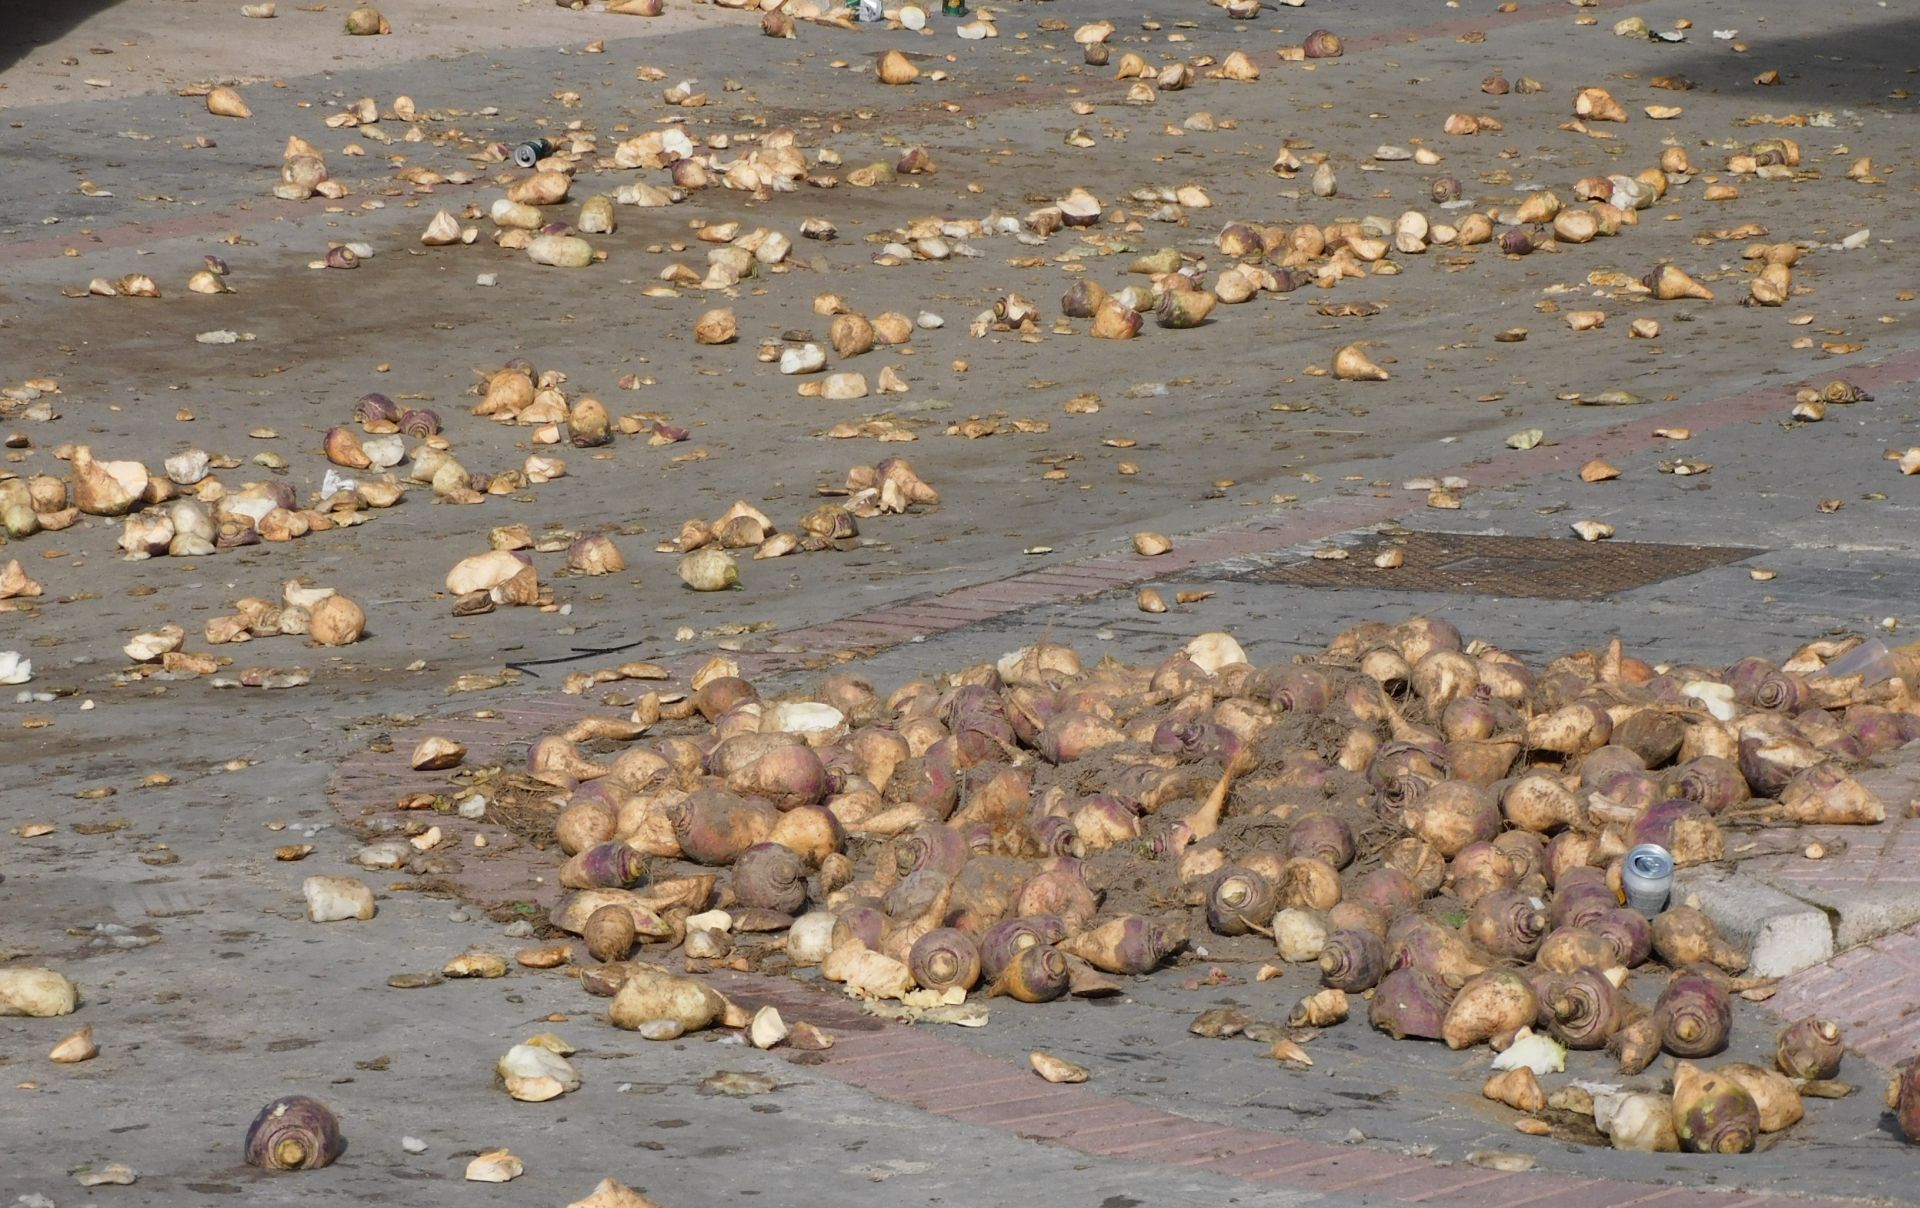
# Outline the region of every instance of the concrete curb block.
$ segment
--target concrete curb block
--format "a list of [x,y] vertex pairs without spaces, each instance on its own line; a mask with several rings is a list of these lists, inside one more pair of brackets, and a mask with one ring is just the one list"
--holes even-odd
[[1777,890],[1757,878],[1708,869],[1684,870],[1675,880],[1675,902],[1696,901],[1725,937],[1749,949],[1749,974],[1761,977],[1786,977],[1831,959],[1835,951],[1833,928],[1826,912]]
[[[1788,894],[1817,906],[1831,915],[1836,949],[1847,950],[1920,922],[1920,826],[1914,818],[1914,804],[1920,801],[1920,744],[1911,744],[1894,755],[1885,766],[1862,771],[1855,779],[1880,797],[1889,817],[1881,826],[1815,828],[1811,835],[1839,854],[1815,861],[1794,854],[1754,862],[1749,874]],[[1795,838],[1803,843],[1809,836],[1801,831]]]

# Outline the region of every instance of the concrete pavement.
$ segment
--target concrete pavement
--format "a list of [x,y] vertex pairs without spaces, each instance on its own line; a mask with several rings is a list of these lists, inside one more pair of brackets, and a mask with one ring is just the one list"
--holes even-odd
[[[1478,1063],[1346,1029],[1310,1076],[1281,1074],[1257,1045],[1187,1037],[1190,1016],[1227,999],[1280,1010],[1302,984],[1181,989],[1204,965],[1133,986],[1125,1003],[1020,1012],[1000,1005],[985,1031],[858,1030],[817,1067],[703,1039],[651,1046],[609,1030],[570,982],[531,974],[403,992],[384,983],[475,946],[508,953],[519,941],[418,878],[382,875],[378,918],[318,928],[299,917],[300,877],[347,870],[360,804],[405,781],[355,753],[444,709],[500,711],[476,732],[523,741],[555,708],[547,679],[449,699],[453,675],[625,640],[677,661],[717,641],[791,683],[839,651],[879,684],[983,659],[1047,634],[1134,659],[1224,627],[1265,661],[1313,648],[1353,621],[1431,610],[1530,658],[1616,637],[1651,657],[1720,661],[1913,617],[1915,493],[1879,453],[1920,442],[1902,242],[1914,234],[1902,16],[1870,5],[1752,5],[1740,55],[1683,4],[1602,4],[1597,28],[1560,3],[1426,13],[1370,3],[1277,10],[1244,32],[1199,3],[1161,18],[1196,22],[1188,45],[1139,43],[1154,55],[1278,43],[1323,24],[1348,35],[1347,59],[1122,109],[1037,23],[1103,15],[1098,4],[1010,5],[996,42],[958,45],[953,88],[894,98],[831,67],[913,39],[808,28],[784,46],[730,29],[621,39],[612,17],[503,46],[450,62],[354,63],[249,91],[256,119],[222,124],[184,97],[73,100],[9,113],[0,285],[7,379],[58,374],[60,420],[31,427],[38,472],[55,441],[86,438],[126,456],[192,439],[250,455],[248,427],[277,426],[303,490],[318,483],[314,439],[366,390],[399,383],[454,416],[471,367],[525,353],[612,397],[624,372],[657,378],[631,402],[702,423],[700,464],[623,446],[517,508],[408,506],[362,529],[188,564],[119,562],[101,523],[10,545],[51,587],[37,614],[0,615],[0,648],[29,645],[52,701],[0,705],[6,821],[53,820],[57,835],[0,847],[1,946],[68,969],[89,996],[74,1020],[0,1022],[8,1072],[0,1192],[68,1203],[281,1201],[564,1203],[615,1174],[671,1206],[712,1202],[1065,1203],[1759,1203],[1766,1194],[1897,1199],[1911,1154],[1887,1132],[1873,1069],[1850,1057],[1860,1096],[1821,1105],[1771,1151],[1742,1159],[1649,1160],[1515,1134],[1477,1098]],[[1821,180],[1755,183],[1715,209],[1686,192],[1619,241],[1451,271],[1433,258],[1331,294],[1389,304],[1371,319],[1323,316],[1310,289],[1114,351],[1077,338],[969,340],[965,321],[1010,288],[1052,306],[1063,279],[1002,240],[978,261],[879,271],[859,238],[935,209],[970,214],[1085,182],[1109,196],[1175,177],[1203,179],[1217,207],[1180,228],[1145,223],[1141,243],[1208,250],[1220,215],[1295,222],[1425,203],[1426,173],[1368,159],[1375,144],[1425,138],[1487,198],[1651,158],[1671,136],[1709,165],[1747,117],[1831,111],[1836,126],[1793,127],[1819,152]],[[497,193],[479,185],[421,196],[388,183],[380,154],[329,158],[356,193],[340,211],[266,201],[280,142],[352,97],[407,92],[451,115],[409,153],[443,170],[467,165],[454,132],[499,139],[587,114],[600,126],[666,117],[636,64],[746,81],[723,126],[770,107],[863,164],[904,133],[942,161],[926,188],[803,194],[760,206],[707,194],[665,215],[631,211],[590,291],[486,247],[418,253],[411,241],[431,211]],[[950,325],[899,366],[917,385],[896,410],[922,433],[909,447],[809,439],[829,420],[741,356],[684,347],[699,300],[640,301],[690,216],[792,225],[823,209],[849,232],[813,269],[733,301],[755,335],[811,323],[809,293],[845,289],[868,308],[940,306]],[[1257,573],[1392,525],[1423,531],[1558,536],[1578,517],[1615,523],[1617,540],[1743,546],[1761,554],[1589,601],[1285,585]],[[650,544],[740,495],[791,512],[850,465],[904,448],[946,497],[940,511],[872,526],[862,552],[756,565],[723,607],[682,592]],[[267,644],[244,660],[310,663],[316,684],[284,693],[114,678],[120,641],[158,617],[188,626],[297,572],[343,584],[370,604],[374,632],[342,658]],[[561,581],[574,611],[451,619],[431,594],[450,559],[508,520],[625,527],[634,582]],[[300,1089],[339,1108],[353,1148],[329,1173],[272,1180],[239,1165],[240,1133],[261,1102]],[[1890,1034],[1915,941],[1895,933],[1790,983],[1782,1010],[1846,1002],[1848,1027]],[[1739,241],[1697,237],[1756,221],[1781,238],[1833,240],[1867,223],[1880,250],[1811,253],[1802,276],[1818,292],[1777,312],[1737,308]],[[1540,301],[1571,307],[1595,270],[1642,270],[1663,255],[1720,278],[1716,305],[1618,303],[1601,333],[1571,333]],[[1560,133],[1568,85],[1603,64],[1636,104],[1665,98],[1636,81],[1679,70],[1698,80],[1682,123],[1629,122],[1616,141]],[[512,1103],[490,1081],[504,1047],[549,1027],[582,1048],[583,1089],[547,1106]],[[1043,1044],[1096,1067],[1095,1103],[989,1113],[1012,1061]],[[1285,136],[1333,151],[1347,195],[1324,204],[1265,170]],[[1396,360],[1391,383],[1336,383],[1301,372],[1349,338],[1377,339]],[[1793,384],[1844,375],[1877,395],[1816,425],[1783,429]],[[968,441],[941,434],[950,419],[997,410],[1048,417],[1052,432]],[[138,269],[167,283],[159,302],[61,298],[60,289]],[[1625,12],[1698,22],[1685,46],[1632,45],[1606,31]],[[500,1189],[460,1183],[466,1153],[504,1143],[530,1174]],[[383,253],[352,274],[309,274],[304,261],[341,237],[373,237]],[[1217,595],[1158,618],[1135,610],[1130,585],[1150,577]],[[1095,155],[1066,154],[1069,88],[1102,98]],[[232,260],[237,296],[200,299],[177,286],[208,251]],[[43,1052],[75,1022],[94,1023],[103,1055],[80,1067],[48,1066]],[[701,1093],[701,1080],[725,1068],[774,1074],[781,1088],[746,1100]],[[477,461],[518,461],[518,434],[467,421],[457,435]],[[1427,509],[1406,479],[1457,471],[1471,484],[1459,511]],[[143,1171],[135,1188],[80,1190],[69,1170],[112,1159]],[[1443,140],[1440,118],[1459,107],[1502,114],[1505,134]],[[1623,386],[1652,400],[1626,410],[1574,406],[1555,395]],[[1175,553],[1148,564],[1119,550],[1143,526],[1175,534]],[[1464,1162],[1485,1148],[1527,1153],[1536,1172],[1500,1177]],[[1895,183],[1876,189],[1839,180],[1844,155],[1873,154]],[[505,892],[533,866],[509,857],[457,869]],[[1535,98],[1477,92],[1494,67],[1553,85]],[[1204,108],[1241,125],[1206,136],[1161,130]],[[211,349],[191,337],[214,326],[254,332],[256,341]],[[1624,475],[1589,487],[1572,471],[1605,455]],[[1627,342],[1628,316],[1660,317],[1663,340]],[[1537,426],[1558,443],[1510,452],[1506,434]],[[1061,402],[1091,388],[1102,412],[1063,416]],[[1677,454],[1713,463],[1704,475],[1659,472]],[[288,841],[319,849],[299,865],[270,859]],[[1857,353],[1791,348],[1806,331]],[[341,761],[367,775],[324,797]]]

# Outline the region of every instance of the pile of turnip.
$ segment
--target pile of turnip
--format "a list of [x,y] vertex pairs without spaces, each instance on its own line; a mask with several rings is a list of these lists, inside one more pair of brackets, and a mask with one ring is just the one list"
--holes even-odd
[[[629,959],[638,944],[680,948],[688,967],[811,968],[855,994],[932,1008],[976,994],[1038,1004],[1070,994],[1108,993],[1197,947],[1212,961],[1273,959],[1317,969],[1322,988],[1298,1003],[1274,1056],[1299,1062],[1304,1040],[1360,1011],[1383,1033],[1499,1052],[1487,1095],[1533,1115],[1550,1105],[1536,1075],[1563,1067],[1568,1051],[1607,1051],[1630,1079],[1664,1053],[1679,1059],[1670,1093],[1556,1091],[1551,1106],[1583,1112],[1620,1147],[1738,1152],[1800,1118],[1802,1094],[1838,1094],[1839,1029],[1820,1019],[1797,1022],[1779,1037],[1777,1067],[1694,1065],[1726,1049],[1738,999],[1769,991],[1701,911],[1678,901],[1650,918],[1622,904],[1622,856],[1638,843],[1661,844],[1682,868],[1722,860],[1729,828],[1881,823],[1886,807],[1852,772],[1920,736],[1920,653],[1908,647],[1871,663],[1879,679],[1827,671],[1857,640],[1812,642],[1781,663],[1652,666],[1611,644],[1534,667],[1435,618],[1352,627],[1314,657],[1257,666],[1229,635],[1203,634],[1155,666],[1085,665],[1070,647],[1047,642],[883,696],[851,673],[830,674],[809,692],[765,697],[723,656],[696,672],[686,693],[648,692],[631,718],[595,717],[531,745],[530,773],[555,789],[552,837],[567,857],[551,921],[601,961],[582,976],[589,990],[613,996],[612,1022],[659,1037],[745,1018],[703,982]],[[1889,1095],[1901,1118],[1920,1124],[1920,1077],[1906,1072]]]

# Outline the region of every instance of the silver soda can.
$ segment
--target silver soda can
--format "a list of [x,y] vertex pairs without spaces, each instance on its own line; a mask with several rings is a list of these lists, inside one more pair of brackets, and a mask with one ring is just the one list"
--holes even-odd
[[1622,879],[1627,905],[1650,918],[1660,913],[1665,907],[1671,894],[1675,867],[1673,857],[1667,849],[1656,844],[1639,844],[1628,852],[1623,866]]
[[550,140],[543,138],[537,138],[520,143],[512,148],[510,159],[518,166],[524,168],[532,168],[543,158],[553,153],[554,147]]

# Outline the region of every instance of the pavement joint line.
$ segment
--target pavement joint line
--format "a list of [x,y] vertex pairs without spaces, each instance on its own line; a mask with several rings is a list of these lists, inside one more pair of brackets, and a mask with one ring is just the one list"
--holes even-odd
[[890,1049],[883,1052],[845,1058],[834,1058],[823,1064],[835,1067],[877,1060],[895,1062],[924,1053],[940,1053],[944,1051],[944,1045],[934,1044],[924,1048],[902,1049]]
[[[1020,1071],[1010,1071],[1000,1076],[971,1082],[966,1085],[965,1090],[980,1092],[991,1088],[1025,1084],[1031,1081],[1032,1074]],[[980,1107],[1011,1102],[1003,1098],[997,1096],[976,1104],[965,1105],[959,1104],[951,1104],[955,1110],[966,1110],[972,1107]]]
[[[1488,1172],[1466,1181],[1449,1186],[1433,1188],[1417,1196],[1408,1197],[1407,1203],[1420,1203],[1443,1196],[1456,1195],[1469,1189],[1505,1180],[1508,1176],[1505,1172]],[[1522,1201],[1507,1201],[1500,1208],[1516,1208],[1520,1205],[1551,1197],[1559,1192],[1549,1191]],[[1420,1177],[1431,1180],[1434,1176],[1429,1172],[1416,1172]]]
[[[995,1108],[1011,1108],[1020,1104],[1059,1104],[1076,1098],[1069,1095],[1026,1095],[1020,1099],[986,1099],[979,1102],[960,1102],[951,1105],[955,1120],[974,1114],[995,1114]],[[1086,1112],[1105,1112],[1106,1104],[1091,1103],[1055,1111],[1050,1108],[997,1120],[1000,1125],[1010,1125],[1048,1116],[1056,1119]]]
[[1321,1190],[1332,1193],[1342,1193],[1351,1192],[1378,1183],[1389,1183],[1402,1178],[1417,1177],[1425,1179],[1433,1177],[1430,1171],[1410,1170],[1396,1166],[1347,1181],[1323,1186]]
[[[1602,1184],[1602,1180],[1592,1179],[1571,1181],[1571,1186],[1567,1185],[1568,1181],[1563,1179],[1548,1179],[1558,1184],[1525,1199],[1506,1201],[1499,1208],[1520,1208],[1539,1203],[1544,1200],[1555,1200],[1574,1191]],[[1410,1203],[1421,1203],[1436,1197],[1454,1194],[1466,1187],[1437,1190],[1409,1200]]]
[[[1229,1127],[1161,1113],[1149,1108],[1141,1108],[1163,1118],[1145,1119],[1121,1119],[1093,1128],[1073,1131],[1076,1143],[1083,1143],[1092,1137],[1121,1130],[1135,1131],[1147,1128],[1173,1129],[1174,1135],[1135,1140],[1109,1149],[1102,1147],[1101,1152],[1119,1154],[1164,1143],[1171,1143],[1221,1133],[1238,1134],[1243,1131]],[[1184,1129],[1197,1129],[1190,1133]]]
[[[920,1066],[884,1072],[876,1081],[883,1083],[895,1080],[895,1089],[898,1093],[917,1098],[957,1089],[970,1085],[978,1077],[978,1071],[962,1064],[937,1061],[922,1062]],[[906,1081],[902,1082],[889,1078],[888,1074],[895,1074]]]
[[[1684,1195],[1692,1194],[1692,1189],[1668,1188],[1657,1189],[1652,1193],[1620,1202],[1616,1208],[1636,1208],[1636,1206],[1651,1204],[1675,1195]],[[1721,1208],[1732,1208],[1727,1204],[1723,1203]],[[1730,1195],[1739,1193],[1723,1192],[1721,1194]]]
[[[945,1118],[1013,1132],[1036,1121],[1059,1122],[1081,1114],[1108,1110],[1106,1104],[1095,1103],[1053,1111],[1040,1110],[1003,1117],[995,1117],[987,1110],[993,1105],[981,1105],[957,1110]],[[1028,1102],[1030,1100],[1016,1100],[1011,1103]],[[990,1117],[986,1119],[976,1118],[983,1115]]]
[[1177,1167],[1206,1167],[1229,1160],[1241,1161],[1262,1153],[1290,1150],[1298,1147],[1302,1142],[1292,1138],[1282,1138],[1270,1143],[1263,1144],[1251,1149],[1231,1150],[1217,1150],[1166,1164]]
[[[1283,1137],[1279,1143],[1226,1152],[1213,1152],[1204,1158],[1193,1158],[1184,1162],[1169,1162],[1169,1166],[1197,1166],[1203,1170],[1257,1170],[1263,1172],[1282,1169],[1276,1164],[1278,1155],[1312,1144],[1293,1137]],[[1268,1154],[1263,1159],[1259,1154]]]
[[1335,1152],[1332,1146],[1315,1145],[1315,1149],[1324,1149],[1328,1152],[1320,1152],[1309,1158],[1305,1158],[1272,1168],[1262,1177],[1273,1177],[1305,1171],[1331,1163],[1336,1164],[1343,1158],[1353,1156],[1349,1153]]

